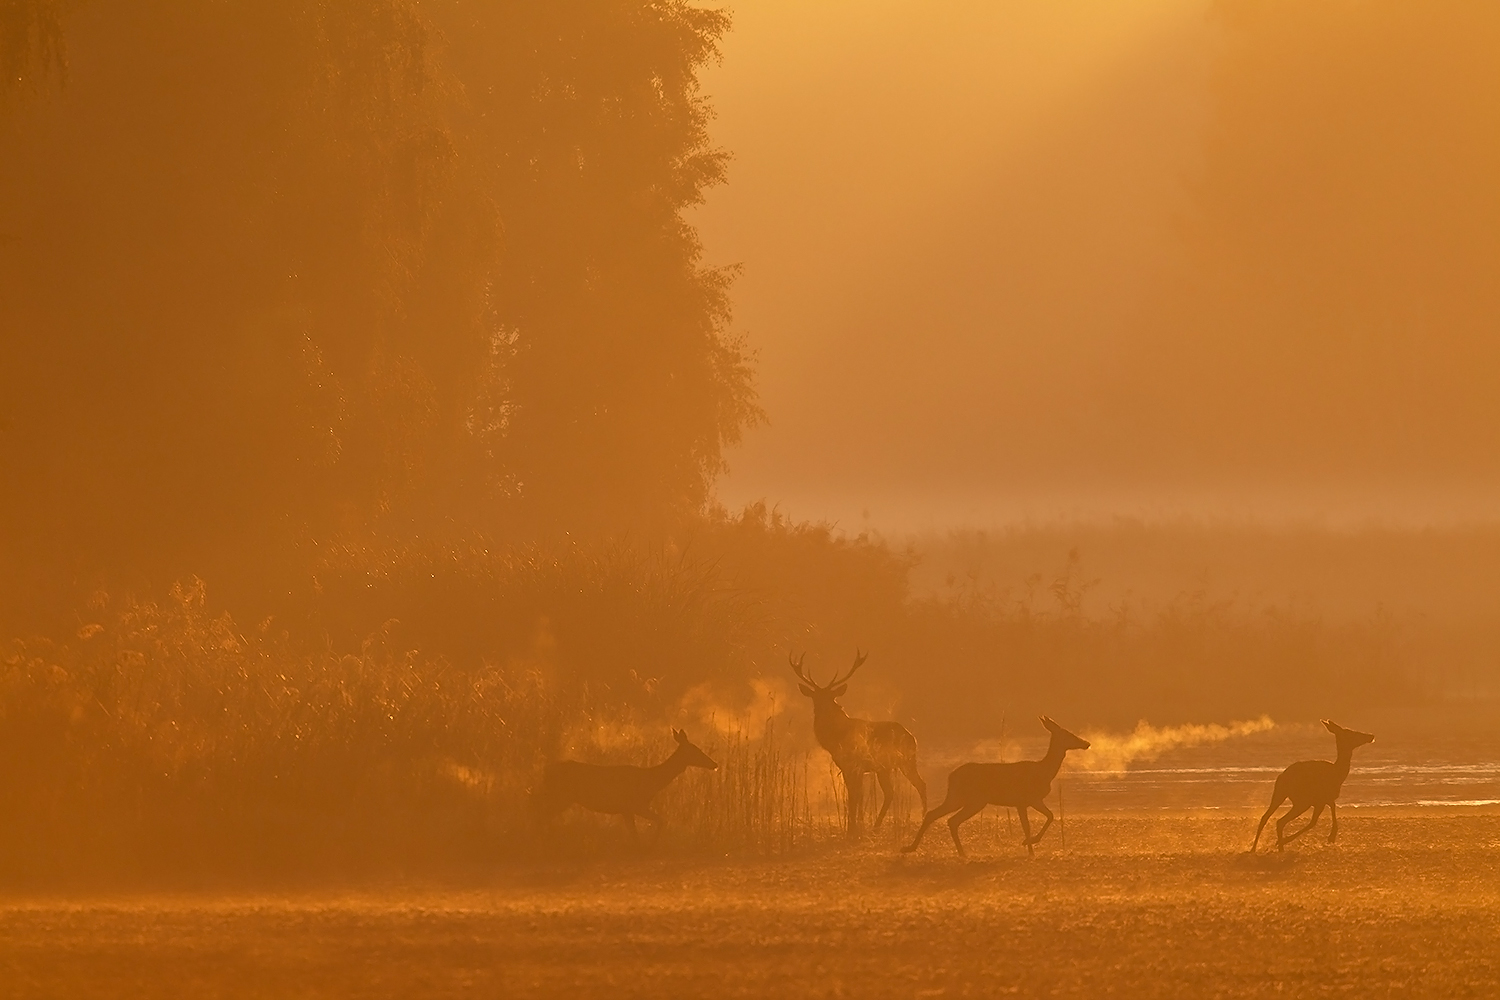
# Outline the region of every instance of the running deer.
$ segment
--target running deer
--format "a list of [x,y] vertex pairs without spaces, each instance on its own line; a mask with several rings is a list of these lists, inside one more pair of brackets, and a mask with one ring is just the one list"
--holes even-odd
[[716,770],[719,765],[690,741],[684,731],[673,729],[673,736],[679,746],[664,762],[648,767],[625,765],[600,765],[567,760],[548,763],[541,786],[534,795],[532,804],[539,817],[548,820],[574,803],[597,812],[625,817],[633,839],[639,839],[634,818],[640,816],[654,822],[652,844],[660,835],[662,820],[649,806],[655,796],[690,766]]
[[893,794],[892,770],[900,770],[918,792],[924,811],[927,805],[926,786],[917,769],[917,743],[911,733],[897,722],[874,722],[850,717],[836,700],[846,693],[848,681],[868,658],[857,650],[853,666],[841,677],[836,673],[827,685],[818,685],[803,668],[806,652],[799,658],[788,656],[792,669],[801,682],[799,690],[813,702],[814,732],[819,744],[830,753],[844,780],[847,793],[847,832],[850,839],[858,836],[857,820],[862,803],[864,773],[874,772],[882,791],[882,803],[874,823],[877,828],[887,813]]
[[[913,841],[902,850],[909,853],[916,849],[929,826],[943,816],[954,813],[948,824],[958,855],[967,857],[959,833],[959,826],[991,804],[1017,808],[1027,853],[1034,857],[1034,845],[1041,840],[1054,818],[1044,801],[1069,749],[1089,750],[1090,743],[1067,731],[1044,715],[1040,720],[1051,735],[1047,753],[1041,760],[1003,763],[964,763],[950,773],[945,801],[927,813]],[[1045,824],[1033,837],[1030,830],[1028,807],[1045,816]]]
[[[1261,833],[1268,820],[1283,803],[1291,799],[1291,808],[1277,823],[1277,850],[1282,850],[1285,844],[1307,833],[1317,822],[1325,806],[1331,810],[1331,828],[1327,843],[1334,843],[1338,830],[1336,802],[1349,771],[1354,748],[1374,741],[1374,735],[1344,728],[1328,720],[1322,720],[1322,724],[1336,739],[1337,754],[1335,761],[1315,760],[1299,761],[1286,768],[1275,782],[1271,804],[1260,820],[1250,852],[1256,851]],[[1288,823],[1309,809],[1313,807],[1313,815],[1306,825],[1288,837],[1284,834]]]

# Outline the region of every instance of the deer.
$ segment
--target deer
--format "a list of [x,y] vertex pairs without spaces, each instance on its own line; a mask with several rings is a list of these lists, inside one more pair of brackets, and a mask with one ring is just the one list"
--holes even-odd
[[[1328,839],[1329,845],[1335,842],[1338,830],[1336,803],[1343,783],[1349,772],[1354,749],[1375,740],[1373,735],[1344,728],[1325,718],[1321,724],[1335,737],[1337,753],[1335,761],[1305,760],[1291,764],[1278,777],[1274,785],[1271,804],[1261,818],[1249,853],[1255,853],[1262,832],[1268,820],[1283,803],[1291,799],[1291,808],[1277,823],[1277,850],[1306,833],[1316,824],[1326,806],[1331,812],[1331,828]],[[1306,812],[1309,807],[1315,811],[1307,824],[1289,836],[1285,835],[1285,829],[1289,822]]]
[[[1042,760],[1001,763],[964,763],[950,773],[945,801],[927,813],[913,841],[901,850],[905,853],[915,852],[929,826],[945,815],[954,814],[948,824],[958,855],[967,858],[958,827],[990,804],[1017,808],[1028,856],[1034,857],[1034,845],[1040,841],[1055,818],[1044,802],[1068,750],[1089,750],[1090,743],[1066,730],[1044,715],[1039,720],[1050,734],[1049,748]],[[1036,835],[1031,834],[1028,808],[1036,810],[1046,818]]]
[[653,821],[653,846],[661,834],[662,820],[650,807],[654,797],[689,767],[717,770],[719,765],[690,741],[684,731],[673,729],[672,734],[678,746],[666,760],[653,766],[604,765],[565,760],[548,763],[541,785],[533,796],[532,805],[540,819],[549,820],[574,803],[600,813],[624,816],[634,842],[640,840],[635,821],[637,816]]
[[916,767],[917,744],[913,735],[899,723],[851,718],[836,700],[847,692],[847,683],[868,657],[857,649],[853,666],[842,677],[837,674],[825,685],[819,685],[804,668],[805,651],[800,658],[789,655],[789,663],[800,682],[799,691],[813,701],[814,733],[819,744],[830,754],[844,781],[847,794],[847,836],[852,839],[858,836],[858,817],[863,797],[863,775],[873,771],[882,791],[882,803],[873,825],[877,829],[888,812],[893,793],[892,770],[899,770],[917,791],[924,811],[927,807],[926,785]]

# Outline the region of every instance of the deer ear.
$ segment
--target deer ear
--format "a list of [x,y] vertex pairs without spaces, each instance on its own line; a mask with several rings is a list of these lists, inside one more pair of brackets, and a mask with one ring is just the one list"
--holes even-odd
[[673,729],[673,736],[678,743],[686,743],[688,740],[685,731]]
[[799,689],[806,697],[814,697],[814,691],[808,686],[804,684],[799,684]]
[[1335,734],[1339,731],[1339,727],[1334,723],[1326,719],[1320,720],[1325,728],[1331,733]]
[[847,684],[841,684],[831,690],[832,697],[841,697],[847,692]]

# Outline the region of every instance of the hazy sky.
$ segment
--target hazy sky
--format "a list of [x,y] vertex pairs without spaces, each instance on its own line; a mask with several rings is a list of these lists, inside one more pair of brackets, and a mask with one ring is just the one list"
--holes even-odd
[[[734,156],[729,182],[696,215],[711,264],[742,263],[734,321],[759,351],[761,397],[771,419],[734,452],[719,494],[730,506],[764,497],[797,515],[894,528],[1112,512],[1408,520],[1491,518],[1496,512],[1490,465],[1463,457],[1492,442],[1488,432],[1465,442],[1451,461],[1425,458],[1464,413],[1434,414],[1426,403],[1446,376],[1402,388],[1391,404],[1380,387],[1405,371],[1398,352],[1373,374],[1351,373],[1332,338],[1325,345],[1332,378],[1289,332],[1280,340],[1217,330],[1217,320],[1259,296],[1226,293],[1195,312],[1178,301],[1182,273],[1204,254],[1223,264],[1213,240],[1183,236],[1205,213],[1199,199],[1218,101],[1244,93],[1228,143],[1264,144],[1242,122],[1271,116],[1292,165],[1246,161],[1251,180],[1298,168],[1298,130],[1273,119],[1303,114],[1282,93],[1279,63],[1254,51],[1229,70],[1252,82],[1219,82],[1226,31],[1203,0],[955,2],[741,0],[722,63],[704,82],[718,112],[715,136]],[[1263,214],[1229,179],[1208,185],[1241,216],[1211,219],[1223,245],[1236,248],[1242,220]],[[1314,211],[1298,211],[1288,242],[1358,240]],[[1378,38],[1325,87],[1331,93],[1379,67]],[[1318,311],[1284,289],[1266,299],[1301,316]],[[1341,111],[1305,114],[1312,135]],[[1339,36],[1342,25],[1312,26],[1304,37]],[[1271,244],[1251,248],[1273,262],[1287,255]],[[1363,156],[1357,135],[1333,156]],[[1271,216],[1290,202],[1276,192]],[[1378,284],[1378,268],[1356,278]]]

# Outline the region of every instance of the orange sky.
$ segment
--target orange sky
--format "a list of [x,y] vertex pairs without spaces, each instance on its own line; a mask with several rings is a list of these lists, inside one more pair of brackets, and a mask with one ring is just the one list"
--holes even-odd
[[[1470,166],[1457,174],[1368,139],[1426,128],[1443,143],[1488,122],[1497,86],[1440,69],[1479,63],[1459,40],[1477,33],[1454,19],[1422,38],[1390,16],[1360,26],[1264,16],[1250,28],[1210,17],[1206,0],[1166,0],[1114,5],[1052,0],[953,3],[744,0],[720,67],[706,76],[719,141],[735,155],[729,180],[696,215],[711,264],[742,262],[735,321],[759,350],[761,395],[771,420],[734,453],[719,495],[731,505],[765,497],[798,515],[899,529],[1065,515],[1194,513],[1254,518],[1413,521],[1490,520],[1497,514],[1488,376],[1466,377],[1492,359],[1486,333],[1494,305],[1470,284],[1434,275],[1393,283],[1411,263],[1374,245],[1435,247],[1414,258],[1484,268],[1496,260],[1489,237],[1463,235],[1491,206],[1468,210],[1494,145],[1447,149]],[[1364,81],[1379,79],[1395,48],[1415,84],[1410,108],[1362,113]],[[1466,96],[1433,131],[1433,109],[1461,88]],[[1378,185],[1388,162],[1404,206]],[[1421,213],[1414,237],[1390,220]],[[1346,216],[1328,192],[1355,191]],[[1302,247],[1319,247],[1317,259],[1292,261]],[[1444,324],[1430,353],[1427,326]]]

